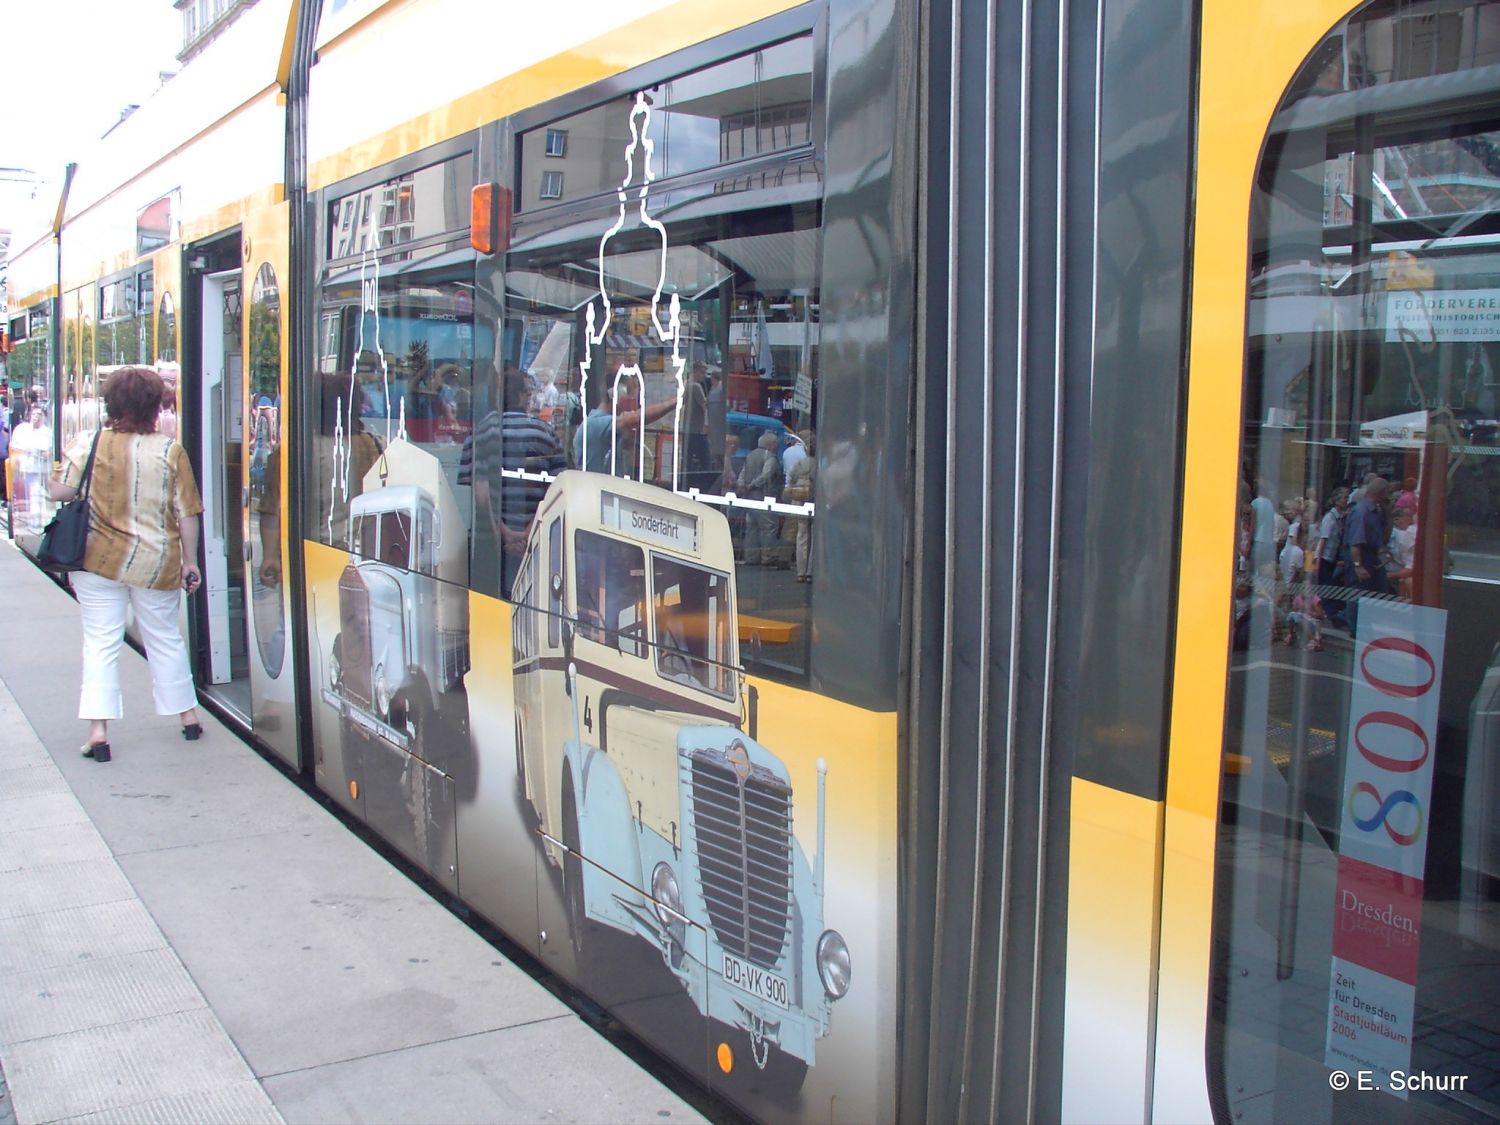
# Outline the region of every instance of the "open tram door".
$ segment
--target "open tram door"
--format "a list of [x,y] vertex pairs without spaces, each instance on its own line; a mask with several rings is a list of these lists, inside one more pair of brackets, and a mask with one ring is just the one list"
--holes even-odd
[[237,478],[231,491],[239,505],[232,517],[238,523],[250,720],[255,735],[294,767],[299,764],[293,665],[289,645],[292,607],[285,578],[288,568],[288,542],[286,536],[286,381],[288,345],[286,284],[290,277],[288,204],[282,202],[249,214],[243,229],[243,391],[240,398],[242,440]]
[[196,454],[204,507],[201,536],[204,580],[197,609],[196,672],[201,691],[247,726],[251,718],[251,704],[244,582],[244,533],[237,515],[240,502],[244,441],[243,283],[239,236],[235,234],[189,247],[186,255],[184,360],[188,375],[183,404],[183,441]]

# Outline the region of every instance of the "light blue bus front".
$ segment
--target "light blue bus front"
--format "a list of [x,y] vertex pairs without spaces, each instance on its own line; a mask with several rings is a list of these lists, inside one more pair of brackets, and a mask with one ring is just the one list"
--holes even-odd
[[[641,869],[652,899],[628,909],[635,931],[658,946],[666,962],[693,998],[707,996],[709,1017],[744,1030],[755,1044],[769,1043],[812,1065],[815,1041],[830,1030],[833,1003],[847,992],[850,977],[848,949],[841,934],[823,928],[822,864],[815,872],[793,833],[792,792],[785,766],[773,754],[731,726],[684,727],[678,738],[678,785],[683,819],[681,840],[670,841],[649,830],[639,832]],[[685,937],[689,918],[706,933],[706,961],[693,956]],[[819,763],[818,851],[823,854],[825,770]]]

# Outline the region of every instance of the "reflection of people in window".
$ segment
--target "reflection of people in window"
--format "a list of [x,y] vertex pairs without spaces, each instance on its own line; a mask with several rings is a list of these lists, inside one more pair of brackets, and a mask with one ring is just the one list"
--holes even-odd
[[526,376],[517,368],[507,366],[503,382],[504,409],[492,410],[480,423],[475,435],[473,483],[476,509],[483,523],[481,528],[494,538],[501,560],[501,593],[509,596],[537,509],[546,493],[547,481],[520,478],[504,474],[519,472],[554,476],[566,468],[563,452],[552,429],[529,411],[531,392]]

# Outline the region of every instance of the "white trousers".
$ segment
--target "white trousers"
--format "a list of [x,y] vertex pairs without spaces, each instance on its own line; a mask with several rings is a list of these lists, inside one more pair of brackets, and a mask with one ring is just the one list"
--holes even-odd
[[123,717],[123,698],[119,677],[119,654],[124,636],[127,607],[133,608],[136,624],[147,654],[157,714],[179,714],[195,707],[197,700],[186,647],[177,621],[182,593],[128,586],[84,571],[72,573],[71,582],[80,607],[83,632],[83,667],[78,718],[89,720],[109,720]]

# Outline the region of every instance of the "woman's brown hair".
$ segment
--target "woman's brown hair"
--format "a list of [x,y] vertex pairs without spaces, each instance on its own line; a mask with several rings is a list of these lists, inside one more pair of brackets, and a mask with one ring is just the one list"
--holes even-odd
[[164,385],[159,375],[153,368],[142,366],[125,366],[112,373],[104,389],[103,398],[111,428],[119,432],[136,433],[153,433],[157,427],[157,419],[162,405]]

